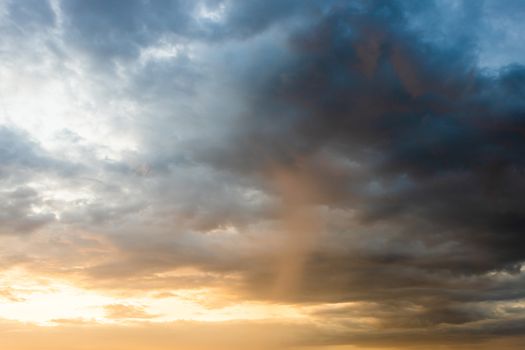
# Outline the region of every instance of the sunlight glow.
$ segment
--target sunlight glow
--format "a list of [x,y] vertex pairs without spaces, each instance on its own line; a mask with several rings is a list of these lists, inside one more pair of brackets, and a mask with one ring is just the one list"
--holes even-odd
[[78,288],[71,282],[33,275],[21,268],[15,268],[3,273],[0,282],[0,291],[4,291],[0,296],[0,318],[51,326],[66,320],[82,320],[99,323],[113,323],[120,324],[138,320],[146,320],[150,322],[168,322],[182,320],[213,322],[236,320],[262,320],[278,318],[282,319],[299,320],[308,317],[296,307],[285,305],[250,302],[242,302],[220,307],[211,307],[205,303],[207,299],[213,298],[213,290],[182,290],[164,298],[157,298],[147,295],[126,297]]

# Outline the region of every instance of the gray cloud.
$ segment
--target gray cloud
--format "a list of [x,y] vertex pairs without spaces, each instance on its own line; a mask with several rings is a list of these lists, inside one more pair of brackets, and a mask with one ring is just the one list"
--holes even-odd
[[[95,118],[89,126],[98,132],[80,136],[73,123],[56,134],[54,149],[31,138],[38,130],[0,128],[1,233],[31,232],[51,226],[64,236],[64,251],[86,251],[86,241],[72,239],[67,232],[85,231],[104,240],[93,254],[79,254],[79,269],[58,269],[64,261],[59,249],[50,251],[45,273],[71,274],[89,288],[166,291],[204,286],[227,290],[234,301],[242,299],[337,306],[311,313],[346,333],[312,333],[319,338],[304,340],[310,344],[456,344],[463,345],[518,335],[523,331],[523,229],[525,225],[524,122],[525,69],[516,48],[492,56],[484,49],[496,37],[512,37],[512,30],[520,31],[513,14],[502,10],[491,18],[492,1],[454,5],[444,1],[427,1],[416,4],[393,1],[199,1],[60,1],[58,14],[44,2],[33,9],[28,2],[9,2],[7,14],[12,22],[43,28],[34,51],[24,46],[23,60],[31,62],[36,52],[45,53],[54,78],[59,72],[75,105],[66,115],[86,110]],[[290,262],[296,275],[288,293],[277,293],[275,285]],[[163,277],[158,274],[187,266],[209,274],[186,277]],[[349,332],[360,317],[377,321],[363,332]],[[11,40],[3,54],[11,58],[5,70],[12,69],[14,47]],[[501,34],[493,32],[498,25],[514,28]],[[26,263],[37,271],[41,260]],[[524,10],[513,1],[509,9]],[[485,70],[488,60],[495,68]],[[345,307],[351,301],[361,306]]]

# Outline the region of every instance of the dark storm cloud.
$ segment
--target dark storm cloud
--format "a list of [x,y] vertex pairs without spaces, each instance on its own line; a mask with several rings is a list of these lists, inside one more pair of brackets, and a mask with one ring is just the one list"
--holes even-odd
[[[344,6],[336,7],[312,26],[291,36],[290,43],[293,57],[251,94],[254,100],[254,112],[242,121],[244,125],[232,146],[234,151],[217,156],[218,165],[242,171],[264,170],[272,161],[293,168],[298,161],[315,162],[310,171],[319,173],[317,185],[324,191],[336,180],[339,191],[346,194],[323,199],[325,204],[350,208],[349,198],[359,197],[358,207],[363,223],[386,221],[412,223],[415,228],[406,234],[426,239],[438,234],[471,248],[490,253],[490,259],[480,269],[485,271],[519,263],[525,256],[518,248],[523,244],[522,232],[525,215],[523,208],[525,151],[523,90],[525,86],[525,67],[518,64],[502,68],[497,74],[487,75],[476,68],[474,44],[467,42],[460,46],[444,47],[419,40],[416,33],[405,28],[410,15],[398,2],[370,2],[360,11]],[[349,175],[346,185],[341,171],[330,174],[316,158],[320,152],[332,153],[347,161],[355,161],[366,175],[358,179],[363,190],[359,192]],[[476,268],[466,263],[465,269]]]
[[[197,154],[219,169],[262,179],[263,187],[278,195],[279,191],[270,180],[274,168],[284,168],[294,174],[308,174],[319,194],[309,204],[326,205],[333,209],[356,211],[359,224],[332,235],[331,239],[346,247],[338,253],[324,247],[313,249],[305,264],[301,283],[293,297],[302,300],[360,301],[410,300],[424,308],[420,323],[463,323],[490,318],[485,312],[463,310],[463,301],[519,300],[524,297],[519,269],[524,259],[525,199],[525,105],[524,100],[525,68],[520,61],[488,73],[478,67],[478,36],[472,35],[448,42],[428,40],[413,23],[421,8],[408,6],[401,1],[339,2],[316,20],[309,19],[296,31],[289,34],[289,54],[261,76],[260,71],[266,62],[255,60],[252,71],[243,74],[240,84],[250,99],[251,107],[231,135],[232,142]],[[247,272],[248,287],[260,295],[275,277],[269,269]],[[517,280],[512,284],[490,277],[490,273],[503,273]]]

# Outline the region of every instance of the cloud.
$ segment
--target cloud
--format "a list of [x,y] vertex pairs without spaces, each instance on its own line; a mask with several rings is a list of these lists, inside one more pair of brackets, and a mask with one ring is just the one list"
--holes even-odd
[[132,59],[138,56],[142,50],[166,39],[174,39],[182,43],[192,40],[210,42],[232,39],[242,39],[249,38],[262,32],[276,22],[282,21],[295,14],[304,5],[308,8],[312,7],[312,2],[286,1],[269,1],[262,4],[256,1],[202,1],[172,0],[153,2],[141,0],[134,0],[125,4],[115,1],[93,1],[86,3],[82,1],[60,2],[61,10],[64,16],[68,42],[75,43],[74,47],[102,62],[114,59]]
[[33,231],[46,224],[55,220],[55,216],[51,213],[47,212],[40,212],[33,210],[34,206],[38,206],[42,201],[34,190],[27,188],[18,188],[15,190],[1,195],[3,204],[0,207],[2,211],[0,215],[0,223],[2,226],[1,234],[24,233]]
[[[525,133],[524,117],[525,68],[512,38],[523,30],[516,14],[524,9],[517,1],[500,10],[493,1],[476,2],[432,1],[417,4],[395,1],[72,1],[35,2],[11,1],[2,4],[3,25],[0,101],[4,110],[0,130],[0,237],[7,245],[0,258],[10,266],[21,266],[38,275],[69,280],[83,288],[124,295],[169,294],[184,290],[212,290],[226,299],[217,306],[244,300],[319,308],[308,315],[324,329],[306,325],[292,345],[429,346],[443,344],[458,349],[471,343],[483,350],[492,341],[519,348],[523,319],[524,282],[523,263]],[[107,314],[116,320],[154,318],[137,304],[118,303],[107,306]],[[146,323],[140,334],[151,336],[158,333],[172,343],[167,331]],[[130,330],[96,328],[93,334],[126,334]],[[236,325],[226,333],[239,334]]]
[[[322,237],[344,247],[336,250],[321,246],[313,249],[302,263],[302,283],[294,297],[300,300],[408,300],[427,309],[425,319],[468,322],[488,318],[484,312],[465,314],[454,300],[456,292],[483,300],[490,299],[484,293],[500,283],[489,278],[491,273],[505,272],[520,280],[520,267],[525,257],[518,248],[522,245],[523,147],[522,65],[516,64],[503,67],[495,74],[489,74],[478,67],[474,38],[450,45],[420,39],[409,23],[410,12],[400,3],[371,2],[357,9],[351,6],[335,7],[319,20],[291,35],[289,41],[291,55],[270,70],[263,80],[254,85],[249,74],[240,83],[251,98],[251,107],[222,147],[197,154],[220,169],[261,179],[262,185],[286,202],[289,196],[271,179],[274,167],[298,172],[293,180],[299,185],[305,175],[314,178],[314,187],[320,194],[305,204],[350,212],[354,223]],[[255,294],[265,295],[263,285],[271,284],[277,273],[270,267],[265,271],[247,272]],[[466,284],[461,292],[451,291],[452,285],[467,277],[478,289],[470,295]],[[287,244],[295,248],[308,239],[308,229],[296,228],[296,241]],[[428,308],[429,299],[436,298],[443,307],[439,309]],[[263,61],[253,63],[254,75]],[[512,298],[517,302],[524,297],[518,292]],[[306,194],[309,186],[302,186]]]
[[106,313],[106,317],[114,319],[147,319],[156,317],[156,315],[150,314],[145,311],[143,307],[134,306],[132,305],[116,304],[112,304],[105,307]]
[[28,1],[21,2],[11,1],[7,1],[5,5],[7,11],[7,15],[14,24],[25,23],[25,28],[14,26],[19,30],[24,30],[29,27],[33,29],[40,29],[43,27],[50,27],[54,25],[56,20],[54,12],[49,1]]

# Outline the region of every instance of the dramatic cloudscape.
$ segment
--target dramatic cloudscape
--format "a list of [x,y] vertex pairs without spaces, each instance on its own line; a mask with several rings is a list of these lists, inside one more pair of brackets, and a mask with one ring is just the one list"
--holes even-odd
[[8,350],[269,350],[404,350],[519,350],[525,346],[525,1],[513,0],[0,0],[0,348]]

